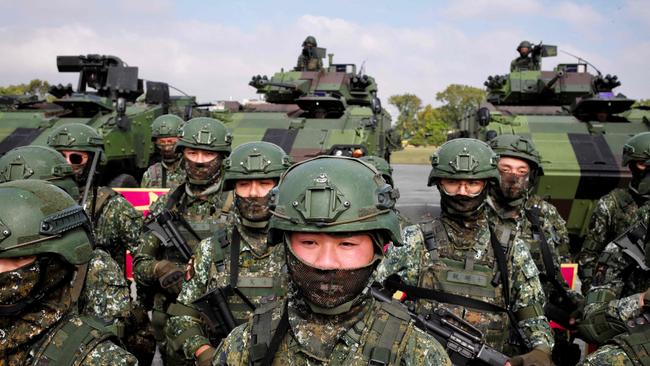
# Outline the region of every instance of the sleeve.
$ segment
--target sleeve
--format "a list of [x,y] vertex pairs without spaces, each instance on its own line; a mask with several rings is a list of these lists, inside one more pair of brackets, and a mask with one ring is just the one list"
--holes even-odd
[[84,306],[81,310],[81,314],[97,317],[106,322],[111,323],[116,319],[125,319],[129,314],[131,309],[129,287],[127,282],[117,262],[107,253],[99,249],[95,249],[93,257],[89,263],[85,286],[81,296],[81,302]]
[[511,252],[511,263],[512,263],[510,292],[511,292],[511,309],[514,313],[518,321],[518,327],[522,330],[529,349],[540,347],[549,350],[553,349],[553,338],[548,321],[543,312],[545,301],[545,296],[539,278],[539,273],[527,247],[519,238],[515,238]]
[[172,315],[169,319],[166,325],[166,335],[170,343],[182,348],[185,355],[188,359],[194,359],[194,354],[200,346],[210,343],[209,339],[204,335],[202,325],[202,320],[194,314],[192,310],[196,310],[192,305],[193,302],[207,292],[210,278],[210,273],[213,244],[211,238],[207,238],[201,242],[196,253],[193,269],[193,275],[191,279],[183,283],[181,291],[177,299],[177,306],[184,308],[189,308],[190,311],[182,315]]
[[99,344],[91,351],[88,354],[83,360],[81,364],[85,366],[127,366],[138,365],[138,362],[135,356],[110,341],[106,341]]
[[141,188],[148,188],[153,186],[151,184],[152,180],[152,172],[151,174],[152,167],[150,166],[144,173],[141,182]]
[[399,247],[395,246],[391,243],[385,252],[385,256],[376,271],[375,278],[377,281],[382,282],[392,274],[396,274],[406,283],[410,285],[418,285],[421,256],[425,254],[424,247],[424,238],[419,225],[412,225],[404,228],[402,234],[404,245]]
[[213,360],[212,365],[229,365],[233,366],[238,365],[248,365],[249,351],[250,331],[252,324],[252,320],[247,323],[241,325],[234,329],[218,346]]
[[594,274],[596,263],[600,254],[609,240],[608,233],[611,229],[611,218],[612,206],[616,203],[608,195],[600,199],[597,203],[591,218],[586,237],[581,250],[577,258],[579,266],[579,274],[584,290],[587,290],[591,283]]
[[[146,286],[151,286],[155,283],[157,283],[157,279],[154,275],[154,268],[161,249],[161,243],[148,229],[144,228],[140,234],[138,241],[138,246],[135,251],[133,259],[133,271],[135,280],[141,285]],[[155,215],[163,210],[166,200],[166,194],[153,203],[149,215]]]
[[407,340],[405,348],[401,351],[401,365],[425,366],[432,365],[451,366],[452,364],[446,351],[436,339],[432,336],[415,327],[412,327]]

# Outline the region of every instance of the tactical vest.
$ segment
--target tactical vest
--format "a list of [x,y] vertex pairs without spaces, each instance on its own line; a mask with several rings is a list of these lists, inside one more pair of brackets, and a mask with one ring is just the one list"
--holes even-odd
[[[341,347],[335,347],[329,358],[333,364],[354,365],[398,365],[401,359],[401,352],[405,347],[406,335],[413,327],[408,313],[399,305],[375,301],[372,307],[370,316],[363,317],[369,322],[363,320],[358,322],[343,335],[347,343],[353,345],[347,351]],[[276,332],[286,318],[284,302],[273,302],[257,309],[253,316],[249,353],[249,364],[253,366],[262,365]],[[289,336],[288,351],[299,346],[293,338]],[[287,352],[286,347],[280,347],[274,352],[275,358],[280,358],[281,352]],[[281,317],[273,316],[275,312],[283,312]],[[351,361],[361,359],[361,363]],[[383,312],[386,316],[381,316]]]
[[628,333],[622,335],[614,338],[612,342],[620,347],[632,361],[634,365],[643,366],[650,366],[650,315],[644,314],[645,315],[628,322]]
[[65,366],[76,366],[81,365],[84,360],[93,350],[98,344],[108,341],[112,341],[119,346],[120,340],[100,322],[92,317],[86,316],[74,316],[63,320],[60,323],[33,352],[34,356],[30,365],[37,366],[46,366],[50,365]]
[[[244,296],[253,302],[256,306],[278,300],[286,295],[287,287],[287,278],[279,273],[269,273],[262,276],[255,274],[266,270],[268,261],[273,259],[271,252],[266,257],[255,259],[255,263],[250,265],[242,271],[241,261],[239,253],[233,253],[233,247],[240,253],[241,243],[235,243],[234,240],[245,240],[237,227],[227,239],[223,230],[217,231],[213,237],[212,263],[210,268],[208,290],[220,286],[216,282],[217,275],[229,270],[230,274],[228,280],[230,285],[240,290]],[[230,309],[240,324],[250,317],[251,309],[234,294],[228,297]],[[275,248],[269,248],[270,252]],[[236,278],[232,278],[233,273]]]
[[[503,294],[502,283],[494,286],[497,270],[496,258],[491,245],[479,259],[474,258],[475,253],[471,248],[464,251],[465,256],[460,256],[454,252],[454,243],[452,243],[444,225],[440,220],[436,219],[429,224],[420,224],[425,238],[425,245],[431,260],[427,260],[427,256],[422,256],[420,266],[421,270],[418,285],[419,287],[438,290],[445,293],[464,296],[483,301],[503,308],[507,308]],[[483,332],[486,343],[502,352],[510,336],[509,318],[506,312],[489,312],[456,305],[444,304],[443,306],[463,318]],[[432,304],[427,300],[418,300],[417,312],[430,308]]]

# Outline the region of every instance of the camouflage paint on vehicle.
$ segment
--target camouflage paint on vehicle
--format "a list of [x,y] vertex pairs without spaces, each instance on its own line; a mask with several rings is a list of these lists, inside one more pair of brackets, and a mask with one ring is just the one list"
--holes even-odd
[[[615,95],[613,89],[621,84],[615,76],[589,73],[586,63],[581,62],[573,64],[560,64],[552,71],[515,71],[506,75],[490,76],[485,83],[488,92],[487,101],[466,115],[458,124],[458,130],[449,137],[474,137],[486,140],[500,134],[518,134],[532,139],[541,154],[544,173],[540,180],[536,193],[550,200],[567,222],[567,228],[576,243],[585,235],[595,200],[617,187],[627,186],[631,177],[628,168],[622,166],[621,156],[625,141],[637,133],[649,130],[650,111],[630,110],[634,101],[621,94]],[[553,50],[544,55],[552,56],[556,54],[555,46],[546,46]],[[599,113],[607,113],[600,116],[602,121],[597,120]],[[634,118],[625,118],[633,112]]]
[[[76,122],[90,125],[101,133],[105,142],[104,151],[103,170],[114,174],[105,174],[101,183],[106,183],[120,173],[128,173],[138,179],[150,164],[150,158],[153,153],[153,146],[151,140],[151,124],[155,118],[170,111],[177,113],[183,113],[195,103],[193,97],[170,97],[167,83],[147,81],[145,90],[145,82],[138,78],[138,68],[128,66],[115,56],[86,55],[88,56],[57,56],[57,67],[60,72],[79,72],[79,80],[76,92],[70,84],[53,86],[49,93],[56,97],[52,103],[41,103],[37,105],[30,103],[18,103],[11,107],[0,108],[0,156],[15,147],[32,144],[39,145],[46,145],[47,137],[54,128],[60,125]],[[87,88],[95,89],[92,93]]]
[[375,155],[389,160],[392,149],[401,149],[400,138],[391,128],[391,118],[387,111],[383,109],[377,96],[377,84],[373,78],[357,70],[354,64],[333,64],[330,56],[330,65],[321,71],[282,71],[274,74],[271,78],[254,76],[249,84],[265,97],[265,103],[257,103],[244,106],[235,105],[234,111],[226,112],[217,112],[215,116],[226,123],[233,133],[233,147],[252,141],[268,141],[281,147],[297,162],[319,155],[335,155],[352,156],[355,150],[360,150],[354,154]]

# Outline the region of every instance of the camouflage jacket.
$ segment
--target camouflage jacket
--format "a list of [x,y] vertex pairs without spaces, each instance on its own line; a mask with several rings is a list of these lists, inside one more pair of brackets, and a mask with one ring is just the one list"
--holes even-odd
[[565,221],[554,206],[536,195],[532,195],[524,202],[523,207],[505,210],[498,205],[493,197],[488,198],[489,215],[493,218],[492,222],[497,222],[501,225],[506,225],[513,231],[519,230],[518,238],[526,244],[540,273],[540,280],[543,286],[547,303],[552,293],[556,291],[550,281],[545,281],[547,270],[544,263],[542,252],[540,233],[535,232],[530,217],[536,211],[538,212],[539,222],[549,248],[554,266],[554,275],[570,297],[576,302],[582,301],[582,295],[575,291],[571,290],[561,274],[561,263],[569,262],[569,239]]
[[[173,210],[177,210],[198,235],[201,240],[207,238],[225,221],[222,212],[222,206],[225,199],[220,189],[205,196],[191,195],[185,186],[180,186],[176,189],[186,189],[174,205]],[[134,276],[136,281],[143,286],[155,286],[158,280],[154,274],[154,268],[158,260],[166,259],[185,266],[176,248],[164,246],[158,238],[149,230],[144,230],[140,237],[138,249],[134,258]],[[172,192],[162,196],[152,205],[148,220],[152,219],[164,211]],[[199,241],[177,222],[176,226],[186,240],[191,249],[195,251]]]
[[297,71],[320,71],[323,67],[322,60],[319,58],[307,58],[301,53],[297,60],[297,64],[294,70]]
[[[436,239],[437,250],[428,251],[425,246],[424,235],[420,225],[408,226],[402,234],[405,245],[401,247],[389,246],[385,259],[378,268],[377,277],[380,281],[395,273],[408,285],[430,288],[473,298],[503,307],[508,307],[514,313],[524,337],[525,346],[529,348],[541,347],[550,350],[553,345],[552,335],[546,318],[543,314],[545,299],[538,277],[539,273],[525,243],[513,232],[506,240],[507,249],[505,253],[509,277],[509,304],[505,303],[501,283],[496,287],[490,284],[497,271],[496,260],[491,244],[487,213],[485,209],[475,221],[466,221],[461,224],[445,216],[439,219],[444,229],[445,238]],[[489,345],[504,352],[520,351],[509,346],[509,338],[513,337],[510,331],[510,320],[506,314],[481,311],[446,303],[445,307],[474,325],[482,331]],[[417,312],[428,311],[441,304],[426,300],[417,300]]]
[[[346,314],[335,316],[306,316],[298,309],[302,306],[289,300],[274,303],[257,310],[255,317],[247,323],[235,328],[219,346],[213,360],[213,365],[249,365],[252,336],[254,325],[265,312],[270,315],[271,323],[276,326],[288,301],[289,330],[283,339],[274,357],[272,365],[290,365],[294,366],[319,365],[368,365],[370,352],[380,344],[381,329],[388,328],[395,330],[396,336],[389,346],[385,347],[389,349],[391,359],[385,364],[398,365],[452,365],[444,349],[433,337],[417,328],[403,310],[391,308],[394,304],[377,303],[374,299],[366,299],[363,304],[358,306],[360,311],[353,313],[351,317]],[[349,313],[356,311],[354,306]]]
[[[589,322],[608,322],[610,329],[623,329],[624,323],[641,315],[640,297],[650,286],[650,274],[640,268],[634,259],[624,252],[622,248],[611,241],[605,248],[599,257],[591,288],[587,293],[583,319]],[[637,211],[638,219],[648,223],[650,219],[650,205],[646,204]]]
[[[99,187],[96,198],[91,194],[88,199],[84,208],[89,214],[93,221],[96,246],[106,251],[117,261],[121,268],[123,273],[125,273],[126,260],[126,251],[128,250],[134,253],[138,244],[139,237],[143,228],[143,221],[142,214],[135,209],[122,195],[107,187]],[[91,213],[93,199],[95,199],[95,213]]]
[[[235,227],[241,236],[237,286],[248,299],[256,306],[277,300],[286,294],[286,272],[284,246],[278,245],[268,248],[266,242],[266,231],[255,233],[244,227],[232,214],[225,229],[226,241],[219,240],[222,234],[218,232],[211,237],[203,240],[198,247],[194,261],[192,278],[183,284],[177,303],[193,308],[192,303],[206,293],[215,288],[225,288],[230,284],[232,267],[230,260],[230,251],[233,245],[233,234]],[[182,341],[182,347],[186,357],[192,359],[197,349],[202,345],[211,343],[216,345],[219,341],[218,335],[210,341],[206,335],[209,334],[200,318],[189,314],[171,316],[166,326],[166,335],[171,342],[178,344],[183,334],[195,334]],[[238,322],[243,323],[251,317],[253,311],[237,296],[232,294],[228,298],[229,307]]]
[[516,58],[511,61],[510,70],[511,72],[516,71],[520,71],[527,70],[529,71],[540,70],[540,66],[541,58],[539,57],[532,56],[520,57],[522,56]]
[[579,275],[582,282],[583,293],[587,292],[591,283],[597,261],[602,252],[607,244],[621,234],[634,222],[639,206],[628,188],[616,188],[609,193],[598,200],[594,209],[585,239],[580,253],[577,258],[579,266]]
[[101,249],[95,249],[92,257],[89,263],[84,287],[79,300],[79,310],[80,314],[93,316],[103,320],[107,324],[113,323],[115,319],[122,320],[129,316],[131,309],[130,291],[129,286],[122,270],[113,258]]
[[[180,159],[176,162],[171,164],[167,164],[164,162],[158,162],[150,166],[145,172],[142,178],[141,185],[142,188],[169,188],[171,191],[185,181],[185,171],[182,166]],[[165,184],[162,183],[164,179]]]

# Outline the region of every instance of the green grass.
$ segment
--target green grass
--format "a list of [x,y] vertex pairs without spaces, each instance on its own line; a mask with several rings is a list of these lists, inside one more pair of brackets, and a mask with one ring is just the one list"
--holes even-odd
[[426,147],[417,147],[409,146],[403,149],[405,150],[397,151],[393,152],[391,156],[391,164],[409,164],[430,165],[430,157],[433,153],[437,147],[430,146]]

